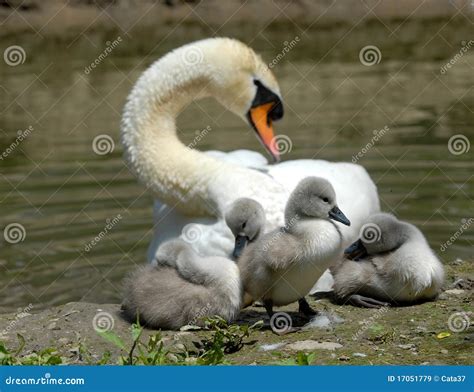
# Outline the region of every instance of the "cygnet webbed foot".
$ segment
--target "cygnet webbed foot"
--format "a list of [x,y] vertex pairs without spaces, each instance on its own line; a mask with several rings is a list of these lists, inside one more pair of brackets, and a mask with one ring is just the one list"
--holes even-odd
[[360,295],[354,294],[349,297],[348,300],[349,303],[355,306],[361,307],[372,308],[378,308],[388,306],[390,306],[390,304],[386,302],[379,301],[375,299],[369,297],[365,297]]

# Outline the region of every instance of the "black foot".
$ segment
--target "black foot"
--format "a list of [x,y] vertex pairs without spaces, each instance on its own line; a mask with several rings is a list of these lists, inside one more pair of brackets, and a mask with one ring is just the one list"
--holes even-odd
[[390,304],[386,302],[379,301],[375,299],[369,297],[365,297],[360,295],[351,295],[348,300],[349,303],[355,306],[370,308],[378,308],[386,306],[390,306]]
[[313,310],[304,297],[298,300],[299,308],[299,312],[308,317],[311,317],[316,315],[317,313],[317,311]]
[[271,300],[263,300],[263,306],[264,306],[269,317],[271,320],[271,318],[273,315],[273,301]]

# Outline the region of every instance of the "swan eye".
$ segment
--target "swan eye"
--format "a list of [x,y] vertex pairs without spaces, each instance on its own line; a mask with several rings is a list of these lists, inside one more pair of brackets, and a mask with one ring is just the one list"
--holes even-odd
[[329,201],[329,200],[326,196],[324,199],[323,197],[323,201],[326,203],[330,202]]
[[242,227],[241,225],[242,229],[243,229],[247,228],[246,227],[247,222],[242,223]]

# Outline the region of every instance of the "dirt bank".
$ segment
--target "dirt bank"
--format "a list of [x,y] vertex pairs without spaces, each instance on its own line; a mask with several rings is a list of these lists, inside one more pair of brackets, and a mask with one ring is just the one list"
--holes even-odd
[[[274,333],[268,326],[268,320],[262,308],[255,307],[244,310],[236,324],[251,324],[262,319],[266,322],[261,329],[253,331],[245,340],[245,345],[237,352],[226,355],[226,361],[236,364],[255,364],[286,363],[296,358],[298,352],[312,353],[311,363],[318,364],[472,364],[474,359],[472,315],[472,262],[456,262],[448,266],[449,280],[448,289],[438,301],[409,307],[376,309],[365,309],[335,305],[328,299],[311,299],[311,305],[322,313],[311,324],[297,315],[295,306],[277,309],[289,313],[293,319],[293,327],[302,328],[297,331],[280,336]],[[1,341],[13,352],[19,345],[17,333],[24,337],[25,345],[19,356],[24,357],[53,346],[66,363],[97,363],[108,350],[112,354],[107,363],[115,363],[120,355],[126,355],[132,341],[129,323],[122,318],[118,304],[69,303],[37,313],[31,312],[29,308],[19,313],[3,315],[0,320]],[[162,336],[165,347],[177,347],[190,351],[204,339],[208,339],[215,332],[202,330],[185,332],[163,331]],[[100,321],[102,327],[109,328],[124,341],[126,349],[122,350],[101,337],[93,327]],[[144,341],[157,332],[145,329],[142,337]],[[466,320],[472,322],[470,327],[466,324]]]

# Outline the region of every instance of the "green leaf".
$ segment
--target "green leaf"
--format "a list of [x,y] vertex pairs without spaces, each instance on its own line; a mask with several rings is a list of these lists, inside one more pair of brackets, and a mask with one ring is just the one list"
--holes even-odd
[[117,335],[111,331],[97,331],[97,332],[101,337],[110,342],[121,349],[125,350],[125,345],[121,338]]

